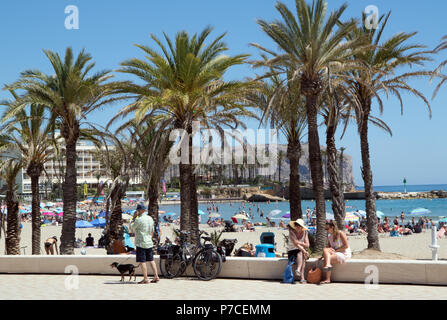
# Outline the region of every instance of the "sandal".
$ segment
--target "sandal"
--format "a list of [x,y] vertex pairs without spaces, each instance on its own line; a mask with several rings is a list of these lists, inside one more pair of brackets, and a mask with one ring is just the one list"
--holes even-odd
[[153,283],[156,283],[160,280],[158,279],[154,279],[149,282]]
[[319,284],[321,285],[326,284],[330,284],[331,282],[327,280],[323,281],[322,280]]
[[143,280],[139,282],[137,283],[139,284],[147,284],[150,282],[147,280]]

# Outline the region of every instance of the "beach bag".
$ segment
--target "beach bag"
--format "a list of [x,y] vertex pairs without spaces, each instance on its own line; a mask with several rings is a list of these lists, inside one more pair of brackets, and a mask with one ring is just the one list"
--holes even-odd
[[295,263],[295,258],[293,255],[289,260],[283,274],[283,283],[289,283],[293,284],[294,282],[294,277],[293,266]]
[[320,268],[314,267],[313,268],[308,270],[307,281],[307,283],[315,284],[319,284],[321,282],[322,276],[322,272]]

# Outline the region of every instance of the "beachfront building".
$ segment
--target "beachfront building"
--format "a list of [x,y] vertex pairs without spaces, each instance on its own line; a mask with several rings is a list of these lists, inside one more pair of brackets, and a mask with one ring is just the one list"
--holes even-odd
[[[77,184],[82,186],[86,184],[88,188],[96,188],[99,182],[112,184],[111,177],[104,175],[104,171],[99,160],[95,156],[96,147],[95,146],[84,141],[79,141],[77,144],[77,159],[76,163],[77,169]],[[51,192],[53,184],[59,184],[63,181],[65,164],[65,157],[60,157],[59,159],[55,158],[51,161],[46,163],[44,167],[46,173],[43,173],[40,179],[40,190],[43,195],[46,187],[48,192]],[[31,178],[26,174],[26,170],[22,170],[21,178],[22,184],[21,193],[25,196],[31,193]],[[131,170],[135,173],[131,175],[130,184],[141,184],[141,174],[138,173],[138,170]],[[109,147],[109,150],[113,149],[113,147]]]

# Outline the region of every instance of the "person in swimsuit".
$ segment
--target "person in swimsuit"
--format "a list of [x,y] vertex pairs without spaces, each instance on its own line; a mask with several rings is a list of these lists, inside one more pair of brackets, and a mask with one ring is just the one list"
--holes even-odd
[[330,277],[333,264],[341,264],[345,263],[347,259],[351,258],[352,255],[345,232],[339,230],[336,223],[332,220],[328,221],[330,222],[326,222],[325,229],[328,233],[328,246],[323,249],[323,256],[318,259],[320,260],[324,260],[324,266],[321,270],[325,271],[326,276],[324,280],[319,283],[322,284],[330,283]]
[[54,236],[51,238],[47,239],[44,243],[45,250],[48,256],[51,252],[51,255],[54,255],[54,248],[56,249],[56,253],[57,255],[59,254],[57,244],[57,238],[58,237]]

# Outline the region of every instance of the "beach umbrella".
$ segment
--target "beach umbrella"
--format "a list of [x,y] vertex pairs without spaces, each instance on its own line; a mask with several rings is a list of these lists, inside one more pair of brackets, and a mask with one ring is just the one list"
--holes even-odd
[[285,214],[281,217],[286,218],[290,218],[290,213],[289,212]]
[[176,213],[172,212],[168,212],[170,213],[166,213],[165,216],[174,215],[176,215]]
[[439,222],[441,222],[446,223],[447,221],[447,216],[446,218],[440,219]]
[[94,225],[87,221],[83,220],[80,220],[76,222],[75,227],[78,228],[94,228]]
[[[122,215],[122,219],[125,220],[130,220],[134,217],[128,214],[124,213]],[[105,216],[105,211],[104,214]]]
[[205,215],[206,213],[202,210],[199,209],[198,212],[199,215]]
[[431,211],[425,208],[417,208],[413,210],[409,213],[411,214],[420,215],[428,214],[432,212]]
[[159,214],[165,214],[167,212],[165,211],[159,210]]
[[49,215],[53,216],[56,215],[52,212],[43,212],[42,215]]
[[346,212],[345,219],[345,221],[349,222],[350,221],[358,221],[359,219],[359,217],[352,212]]
[[384,213],[380,211],[376,211],[376,214],[378,218],[382,218],[385,214]]
[[96,219],[90,222],[93,226],[98,227],[104,227],[106,224],[106,220],[102,218],[98,218],[100,219]]
[[248,217],[242,214],[235,214],[237,215],[233,216],[233,218],[237,219],[248,220]]
[[215,218],[220,217],[220,214],[218,213],[210,213],[208,217],[211,218]]

